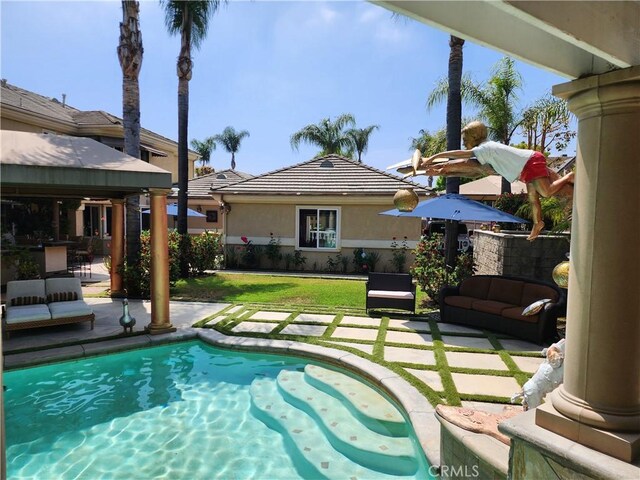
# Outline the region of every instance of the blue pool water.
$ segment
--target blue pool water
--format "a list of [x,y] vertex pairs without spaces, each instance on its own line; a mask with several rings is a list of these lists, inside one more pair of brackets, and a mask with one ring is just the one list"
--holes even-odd
[[[277,375],[303,375],[306,363],[293,357],[235,352],[218,349],[199,342],[189,342],[5,372],[5,405],[8,478],[60,479],[97,478],[145,479],[152,478],[181,479],[240,479],[355,478],[359,479],[394,478],[388,473],[357,464],[351,451],[332,448],[325,438],[320,423],[313,420],[313,412],[301,410],[277,413],[288,423],[300,421],[300,429],[293,425],[293,433],[261,414],[254,397],[276,390]],[[412,433],[408,437],[417,459],[399,478],[430,479],[426,461]],[[322,455],[321,467],[314,467],[305,456],[308,449],[293,437],[303,430],[313,439],[313,453]],[[290,409],[295,408],[280,399],[278,405]],[[337,476],[335,470],[338,466],[344,470]]]

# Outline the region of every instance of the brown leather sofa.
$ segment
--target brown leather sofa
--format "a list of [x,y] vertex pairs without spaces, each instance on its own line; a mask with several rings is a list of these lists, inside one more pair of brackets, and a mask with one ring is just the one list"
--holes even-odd
[[[526,278],[488,275],[477,275],[464,280],[456,287],[446,287],[441,290],[439,300],[441,321],[504,333],[540,344],[557,339],[557,318],[566,315],[566,297],[564,291],[554,284]],[[523,309],[540,299],[551,299],[536,315],[522,316]]]

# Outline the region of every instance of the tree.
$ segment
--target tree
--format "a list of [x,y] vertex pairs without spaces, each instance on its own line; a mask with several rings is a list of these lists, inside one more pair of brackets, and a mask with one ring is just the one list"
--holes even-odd
[[212,152],[216,149],[216,145],[215,141],[213,137],[208,137],[201,141],[194,139],[191,140],[191,147],[200,155],[200,159],[203,165],[209,164],[211,157]]
[[[123,124],[124,152],[136,158],[141,158],[140,143],[140,130],[141,126],[140,109],[139,74],[142,66],[143,52],[142,38],[139,26],[139,1],[122,0],[123,20],[120,24],[120,34],[117,52],[123,75]],[[126,206],[126,263],[134,268],[139,264],[141,246],[140,233],[139,196],[133,196],[127,197]],[[130,294],[136,293],[134,285],[125,285]]]
[[364,152],[365,154],[368,148],[369,138],[373,130],[379,129],[379,125],[372,125],[362,129],[355,128],[349,129],[345,134],[351,139],[353,148],[358,155],[358,162],[362,163],[361,157]]
[[349,113],[338,116],[333,122],[328,118],[324,118],[317,124],[311,124],[306,126],[291,136],[290,141],[293,150],[298,150],[300,143],[304,142],[318,146],[321,150],[317,156],[322,156],[330,154],[334,154],[351,156],[353,149],[353,144],[352,139],[346,134],[345,127],[351,127],[355,128],[355,118]]
[[235,153],[239,150],[242,140],[246,137],[251,136],[247,130],[236,132],[234,128],[230,126],[227,126],[222,133],[214,136],[213,139],[221,143],[227,152],[231,153],[231,169],[235,170],[236,166],[235,157]]
[[[516,112],[517,99],[517,93],[522,87],[522,77],[516,69],[512,58],[504,57],[494,65],[489,80],[482,84],[475,83],[467,74],[461,77],[461,97],[463,101],[479,109],[479,115],[489,128],[491,138],[508,145],[513,135],[520,123],[520,119]],[[441,79],[428,97],[427,105],[429,109],[444,100],[448,94],[448,81]],[[502,193],[510,192],[510,183],[503,178],[502,183]]]
[[[428,130],[420,129],[418,137],[410,137],[411,143],[410,150],[413,151],[419,149],[423,157],[428,157],[437,153],[447,150],[446,128],[439,129],[432,135]],[[432,188],[433,182],[433,176],[428,176],[428,186]]]
[[[192,47],[198,49],[206,36],[210,18],[218,9],[223,0],[160,0],[165,12],[165,24],[168,31],[171,35],[181,34],[181,45],[177,63],[178,89],[178,215],[177,231],[183,236],[187,235],[188,169],[188,120],[189,98],[189,82],[192,77],[192,70],[193,64],[191,54]],[[186,263],[187,255],[181,255],[181,275],[187,277],[189,268]]]
[[565,100],[546,95],[535,102],[523,112],[520,127],[522,133],[527,139],[525,148],[536,150],[543,152],[550,150],[552,143],[558,151],[565,150],[569,142],[576,136],[576,132],[570,129],[571,114],[567,108],[567,104]]

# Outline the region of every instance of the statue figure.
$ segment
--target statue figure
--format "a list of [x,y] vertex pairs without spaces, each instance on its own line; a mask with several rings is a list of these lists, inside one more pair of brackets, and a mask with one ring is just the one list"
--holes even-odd
[[511,182],[519,179],[526,184],[529,201],[532,207],[533,223],[532,231],[526,240],[532,241],[537,237],[544,227],[539,196],[547,197],[557,195],[572,198],[574,176],[573,172],[561,177],[547,167],[546,158],[542,153],[531,150],[520,149],[492,141],[487,141],[487,127],[479,121],[473,121],[462,129],[462,139],[466,150],[452,150],[439,153],[423,159],[418,149],[413,155],[410,166],[405,162],[395,165],[401,173],[409,173],[405,176],[424,174],[431,176],[449,176],[480,177],[492,174],[499,174]]

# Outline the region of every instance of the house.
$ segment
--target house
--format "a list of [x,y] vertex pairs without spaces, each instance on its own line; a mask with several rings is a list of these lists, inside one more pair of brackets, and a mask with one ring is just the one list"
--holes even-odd
[[[0,83],[0,129],[3,130],[87,137],[123,152],[123,132],[122,119],[104,111],[81,111],[67,104],[66,95],[62,94],[62,101],[37,94],[10,84],[4,78]],[[98,236],[97,251],[106,251],[110,233],[112,209],[109,202],[91,195],[89,190],[78,196],[89,200],[83,200],[74,217],[70,219],[69,236]],[[141,127],[140,137],[141,143],[141,160],[171,173],[172,182],[178,181],[178,143]],[[200,156],[195,152],[189,150],[189,178],[194,176],[194,163]],[[148,198],[141,196],[140,204],[148,207]]]
[[[400,189],[412,188],[421,197],[426,197],[430,189],[338,155],[327,155],[225,186],[213,187],[211,191],[225,207],[225,244],[229,251],[244,249],[244,238],[254,245],[266,245],[279,240],[282,254],[298,252],[305,257],[305,269],[325,270],[330,259],[335,260],[338,254],[349,259],[349,269],[351,269],[354,250],[361,248],[368,252],[377,252],[380,256],[376,271],[391,270],[392,244],[394,237],[400,241],[407,238],[409,248],[414,248],[421,234],[421,218],[382,216],[380,212],[393,208],[393,196]],[[263,265],[268,266],[265,258]]]
[[[253,177],[253,175],[232,169],[228,169],[197,177],[188,181],[188,208],[192,209],[205,215],[205,217],[188,217],[188,232],[191,234],[198,234],[208,230],[224,231],[224,215],[226,206],[221,200],[220,196],[216,194],[212,194],[212,190],[224,186],[239,182]],[[175,191],[168,196],[168,201],[173,203],[177,202],[177,194]],[[143,217],[143,229],[147,219]]]

